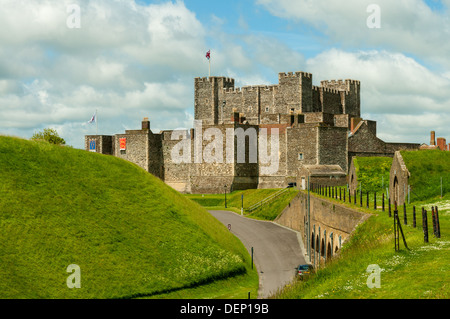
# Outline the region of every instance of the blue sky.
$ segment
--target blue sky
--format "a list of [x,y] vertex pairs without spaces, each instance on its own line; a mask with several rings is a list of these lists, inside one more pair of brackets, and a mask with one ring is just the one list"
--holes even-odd
[[[430,130],[450,141],[450,8],[450,0],[410,0],[406,1],[370,0],[282,0],[208,1],[58,0],[35,1],[23,0],[0,0],[0,133],[28,138],[36,131],[48,127],[54,128],[74,147],[83,148],[84,135],[95,134],[95,126],[86,123],[98,109],[100,134],[118,134],[125,130],[138,128],[143,117],[150,117],[152,131],[193,127],[193,77],[208,76],[208,62],[205,57],[206,50],[212,50],[212,75],[234,77],[238,86],[278,83],[278,72],[306,71],[313,74],[313,83],[318,86],[321,80],[340,79],[361,80],[362,114],[364,118],[378,121],[378,137],[389,142],[429,143]],[[67,21],[71,13],[66,10],[71,3],[80,7],[80,28],[68,28]],[[366,23],[371,14],[366,8],[375,3],[380,10],[380,28],[369,28]]]

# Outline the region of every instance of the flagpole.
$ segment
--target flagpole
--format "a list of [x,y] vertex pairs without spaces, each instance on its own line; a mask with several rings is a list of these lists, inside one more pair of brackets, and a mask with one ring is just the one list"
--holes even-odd
[[[209,77],[211,77],[211,57],[207,60],[209,60]],[[210,50],[209,51],[210,53]]]
[[96,108],[96,134],[98,137],[98,112]]

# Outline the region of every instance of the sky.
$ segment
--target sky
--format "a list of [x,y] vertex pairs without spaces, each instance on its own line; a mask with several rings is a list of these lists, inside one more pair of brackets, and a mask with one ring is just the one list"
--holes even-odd
[[149,117],[152,131],[193,127],[194,101],[194,78],[208,76],[208,61],[204,55],[211,49],[211,75],[233,77],[237,87],[249,85],[278,84],[278,72],[306,71],[313,74],[313,85],[320,85],[321,80],[352,79],[361,81],[361,109],[363,118],[378,121],[378,137],[387,142],[430,143],[430,130],[450,141],[450,0],[294,0],[198,1],[91,0],[0,0],[0,134],[29,138],[36,132],[48,127],[53,128],[74,148],[84,148],[84,136],[97,133],[97,125],[87,123],[96,111],[98,116],[98,134],[109,135],[119,134],[129,129],[139,129],[143,118]]

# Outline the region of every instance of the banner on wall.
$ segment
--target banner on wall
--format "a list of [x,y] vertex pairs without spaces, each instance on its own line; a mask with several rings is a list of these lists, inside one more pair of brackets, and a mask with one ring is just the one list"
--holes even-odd
[[120,151],[122,151],[126,150],[126,138],[120,138]]
[[89,143],[89,151],[92,152],[96,152],[96,140],[90,140]]

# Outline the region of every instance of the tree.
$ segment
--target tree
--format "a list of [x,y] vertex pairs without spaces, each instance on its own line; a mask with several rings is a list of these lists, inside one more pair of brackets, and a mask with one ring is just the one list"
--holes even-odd
[[45,128],[42,132],[35,132],[32,137],[31,139],[34,140],[43,140],[52,144],[59,145],[65,145],[65,140],[59,136],[56,130],[54,129],[49,128]]

